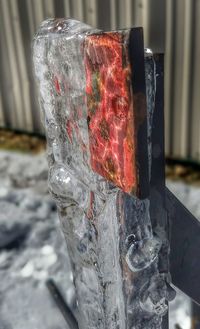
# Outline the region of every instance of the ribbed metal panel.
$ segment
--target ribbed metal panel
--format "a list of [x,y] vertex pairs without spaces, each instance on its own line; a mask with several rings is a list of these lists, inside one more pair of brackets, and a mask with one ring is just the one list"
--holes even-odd
[[48,17],[74,17],[98,28],[107,29],[123,28],[135,25],[144,27],[145,45],[156,51],[165,51],[165,83],[166,153],[171,156],[189,158],[200,160],[200,94],[199,90],[200,80],[200,67],[199,63],[200,53],[200,0],[0,0],[0,121],[0,125],[18,129],[39,132],[43,131],[40,120],[39,109],[33,77],[31,59],[31,41],[42,20]]
[[165,91],[166,119],[166,150],[168,154],[176,157],[189,158],[200,161],[200,95],[199,91],[200,79],[200,67],[199,63],[200,47],[200,25],[199,21],[200,9],[200,2],[197,0],[167,0],[166,21],[166,85]]

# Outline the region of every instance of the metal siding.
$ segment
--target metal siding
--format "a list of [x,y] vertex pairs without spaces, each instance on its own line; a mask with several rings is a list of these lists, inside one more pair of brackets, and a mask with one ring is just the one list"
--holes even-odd
[[3,105],[1,91],[0,89],[0,124],[2,127],[5,123],[4,118],[3,108]]
[[194,3],[194,22],[195,28],[193,32],[194,34],[193,50],[192,59],[192,74],[191,78],[192,88],[192,95],[188,110],[191,117],[191,123],[190,130],[191,134],[190,141],[190,156],[194,159],[200,160],[200,19],[199,21],[200,13],[200,1],[196,0]]
[[166,22],[165,45],[165,79],[164,86],[165,102],[164,107],[165,105],[165,150],[166,154],[170,154],[172,150],[172,141],[171,128],[173,120],[172,104],[174,85],[173,73],[174,53],[173,54],[174,44],[174,20],[175,16],[174,5],[174,0],[167,0],[166,5]]
[[[12,24],[9,23],[12,21],[12,14],[10,8],[10,0],[1,0],[1,12],[2,16],[0,20],[2,21],[3,27],[4,40],[3,45],[4,49],[5,49],[8,60],[7,64],[10,70],[9,76],[6,71],[6,66],[4,69],[5,76],[7,76],[8,81],[8,90],[6,87],[6,95],[4,90],[3,98],[9,97],[13,98],[12,99],[12,103],[7,111],[9,110],[9,113],[6,114],[10,116],[10,125],[15,128],[23,129],[25,125],[23,114],[23,108],[21,96],[19,77],[19,69],[17,61],[17,55],[15,50],[14,39]],[[7,82],[1,80],[1,85]],[[2,59],[6,62],[6,58]],[[5,56],[5,53],[2,55]]]
[[200,67],[199,63],[200,53],[200,24],[199,20],[200,10],[200,0],[194,0],[60,0],[0,0],[0,74],[1,78],[0,93],[0,125],[30,131],[43,132],[39,112],[39,107],[37,99],[32,70],[31,53],[31,41],[42,20],[48,17],[60,16],[71,17],[81,20],[95,27],[105,29],[125,28],[133,25],[144,27],[144,35],[145,45],[156,51],[161,51],[165,49],[165,121],[166,143],[166,155],[191,158],[195,160],[200,160],[200,96],[199,88],[200,82]]
[[184,21],[183,17],[185,16],[185,6],[183,5],[184,1],[182,0],[176,0],[176,7],[175,11],[180,13],[176,16],[174,30],[174,39],[175,37],[174,47],[172,51],[174,51],[174,59],[173,76],[170,78],[174,80],[173,93],[173,101],[172,105],[173,113],[173,120],[171,128],[172,130],[172,139],[173,137],[172,150],[173,154],[176,154],[178,157],[182,155],[181,152],[181,138],[183,126],[182,100],[183,92],[182,88],[183,74],[183,67],[184,61],[183,63],[184,53],[184,38],[185,28]]

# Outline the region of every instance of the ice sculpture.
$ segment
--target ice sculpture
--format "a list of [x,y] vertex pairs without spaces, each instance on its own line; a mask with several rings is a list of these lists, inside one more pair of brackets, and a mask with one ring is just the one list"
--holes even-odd
[[[69,19],[49,19],[42,24],[34,40],[33,55],[35,73],[39,87],[41,108],[43,115],[48,145],[47,152],[49,167],[49,189],[56,201],[63,231],[65,236],[72,265],[80,317],[79,322],[80,329],[130,329],[161,328],[162,317],[167,311],[167,302],[170,298],[169,293],[168,255],[169,248],[166,235],[162,227],[153,230],[150,217],[149,183],[151,174],[151,138],[153,113],[156,100],[156,62],[151,50],[144,50],[142,29],[136,28],[111,32],[98,31],[80,22]],[[158,264],[161,257],[164,265],[161,271]]]

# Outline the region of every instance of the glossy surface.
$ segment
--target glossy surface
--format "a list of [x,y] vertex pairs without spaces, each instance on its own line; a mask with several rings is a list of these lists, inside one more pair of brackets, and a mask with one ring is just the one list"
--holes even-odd
[[92,169],[121,188],[126,192],[136,194],[138,179],[137,179],[136,156],[136,137],[134,119],[133,100],[133,96],[131,84],[131,69],[128,54],[128,47],[127,47],[129,31],[117,32],[101,33],[87,36],[84,45],[84,58],[86,69],[86,89],[88,112],[89,134],[91,161],[91,165]]

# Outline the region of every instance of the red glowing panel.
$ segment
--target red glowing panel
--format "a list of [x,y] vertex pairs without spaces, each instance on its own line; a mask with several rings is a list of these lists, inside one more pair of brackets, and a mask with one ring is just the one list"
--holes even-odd
[[137,178],[136,155],[135,129],[133,109],[133,99],[131,85],[131,70],[128,57],[127,42],[127,37],[125,32],[110,32],[108,33],[94,34],[86,37],[84,45],[84,58],[86,74],[86,89],[88,113],[89,136],[90,140],[91,166],[93,170],[119,187],[128,193],[135,193],[138,185]]

